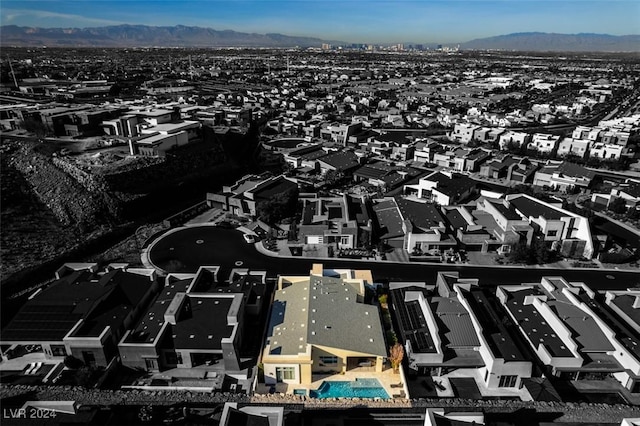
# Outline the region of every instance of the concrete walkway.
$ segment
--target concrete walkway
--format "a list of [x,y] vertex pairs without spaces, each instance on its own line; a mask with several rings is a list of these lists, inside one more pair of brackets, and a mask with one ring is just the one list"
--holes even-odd
[[406,263],[410,262],[409,255],[407,251],[403,249],[399,249],[397,248],[392,251],[387,253],[385,253],[386,259],[389,261]]
[[190,220],[185,223],[185,225],[191,225],[209,223],[217,223],[225,218],[227,212],[223,211],[222,209],[216,208],[211,209],[207,210],[199,215]]

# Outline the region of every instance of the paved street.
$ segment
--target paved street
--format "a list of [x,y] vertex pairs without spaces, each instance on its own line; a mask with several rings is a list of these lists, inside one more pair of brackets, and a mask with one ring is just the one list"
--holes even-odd
[[459,271],[461,277],[468,278],[478,277],[484,285],[505,284],[515,284],[539,281],[542,276],[562,276],[571,281],[581,281],[596,289],[626,289],[640,284],[640,273],[633,271],[611,271],[595,269],[559,269],[535,267],[510,267],[427,264],[359,261],[334,259],[326,260],[315,260],[307,258],[292,258],[272,257],[258,252],[254,246],[245,242],[239,231],[209,226],[183,228],[163,237],[152,245],[149,255],[151,262],[158,267],[169,272],[195,272],[200,265],[220,265],[223,269],[222,276],[234,267],[240,267],[267,271],[272,277],[281,274],[308,274],[312,263],[322,262],[327,268],[360,268],[372,270],[374,278],[378,281],[425,281],[433,283],[438,271]]

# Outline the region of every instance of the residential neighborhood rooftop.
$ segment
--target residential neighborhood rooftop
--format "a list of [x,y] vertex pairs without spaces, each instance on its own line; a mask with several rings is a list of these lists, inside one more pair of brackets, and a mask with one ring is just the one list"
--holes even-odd
[[554,208],[548,206],[534,199],[524,196],[510,199],[510,204],[514,206],[520,213],[526,217],[531,217],[535,218],[539,217],[543,217],[548,220],[558,220],[567,215]]

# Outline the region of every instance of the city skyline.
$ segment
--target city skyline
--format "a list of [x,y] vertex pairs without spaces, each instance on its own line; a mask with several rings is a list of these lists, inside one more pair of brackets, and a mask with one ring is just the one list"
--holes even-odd
[[615,1],[586,0],[553,2],[544,0],[526,1],[401,1],[397,2],[353,0],[348,2],[310,0],[301,2],[275,0],[249,1],[191,1],[185,2],[165,1],[159,2],[137,1],[125,2],[109,0],[103,1],[4,1],[1,7],[1,24],[34,27],[77,27],[81,28],[128,24],[159,26],[185,25],[253,33],[279,33],[295,36],[307,36],[353,43],[459,43],[479,38],[519,32],[580,33],[593,33],[617,35],[638,34],[640,27],[640,3],[625,0]]

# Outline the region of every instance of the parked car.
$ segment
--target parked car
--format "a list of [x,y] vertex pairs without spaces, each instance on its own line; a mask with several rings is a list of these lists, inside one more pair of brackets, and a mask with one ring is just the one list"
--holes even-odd
[[260,238],[264,239],[267,237],[267,233],[265,230],[258,226],[256,226],[253,230]]
[[243,237],[245,241],[249,244],[252,244],[256,242],[255,237],[252,235],[247,234],[243,234]]

